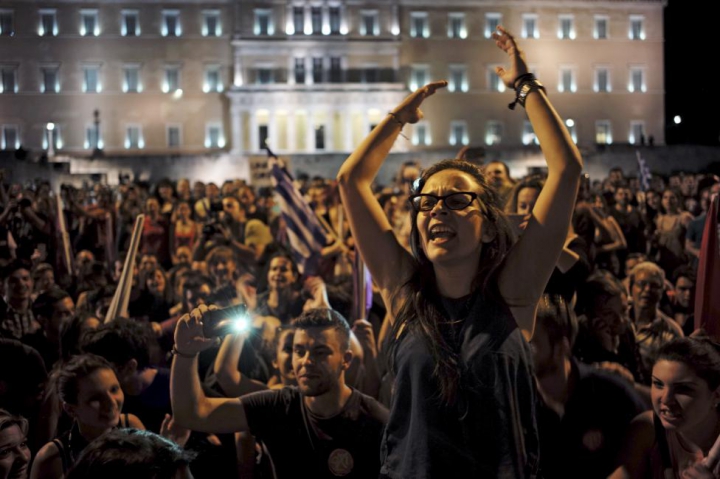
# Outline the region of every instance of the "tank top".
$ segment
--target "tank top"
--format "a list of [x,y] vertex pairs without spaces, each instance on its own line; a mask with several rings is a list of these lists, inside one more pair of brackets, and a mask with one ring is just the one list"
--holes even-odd
[[[704,455],[701,449],[694,445],[686,443],[674,430],[666,430],[657,416],[653,413],[653,417],[656,440],[651,451],[650,464],[653,479],[681,479],[681,473],[691,466],[700,462],[704,459]],[[720,472],[720,464],[718,464],[712,472],[716,478]]]
[[381,477],[411,477],[415,479],[439,477],[490,477],[504,479],[535,478],[538,472],[539,443],[535,409],[536,397],[530,350],[508,307],[504,303],[485,297],[477,292],[462,300],[442,299],[442,307],[445,318],[443,336],[458,352],[461,374],[457,402],[447,406],[439,398],[440,385],[432,373],[435,365],[425,339],[411,327],[407,327],[396,350],[396,376],[390,416],[381,445]]

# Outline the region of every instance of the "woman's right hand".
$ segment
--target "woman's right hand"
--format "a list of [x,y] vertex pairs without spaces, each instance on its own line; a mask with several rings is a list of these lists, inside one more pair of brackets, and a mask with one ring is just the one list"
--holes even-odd
[[392,111],[392,115],[399,121],[404,124],[408,123],[413,124],[418,122],[424,117],[420,107],[424,100],[434,94],[437,89],[446,87],[449,83],[444,80],[441,81],[433,82],[419,88],[404,99],[403,102]]
[[183,315],[177,323],[174,336],[175,342],[175,348],[181,355],[190,355],[197,354],[213,346],[217,341],[213,338],[204,338],[202,317],[211,309],[218,309],[214,306],[201,305],[187,314]]

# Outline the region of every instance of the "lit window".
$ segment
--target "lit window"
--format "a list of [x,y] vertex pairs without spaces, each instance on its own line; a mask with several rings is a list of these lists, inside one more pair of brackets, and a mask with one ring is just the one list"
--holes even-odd
[[339,34],[341,29],[341,10],[339,6],[331,6],[329,9],[329,34]]
[[40,15],[39,36],[56,36],[58,32],[56,13],[56,9],[43,9],[39,11]]
[[453,12],[448,14],[448,37],[450,38],[463,39],[467,38],[467,30],[466,26],[465,13],[459,12]]
[[609,120],[597,120],[595,126],[595,137],[596,143],[601,144],[612,144],[612,137],[611,124]]
[[629,144],[644,144],[646,139],[645,132],[645,125],[644,121],[630,121]]
[[223,92],[224,86],[222,80],[221,81],[220,66],[218,65],[208,65],[205,70],[205,77],[204,81],[203,90],[205,93],[212,92]]
[[465,121],[452,121],[450,125],[450,132],[449,143],[454,146],[461,145],[465,145],[469,144],[469,140],[467,124]]
[[524,38],[535,39],[539,38],[539,32],[537,24],[538,20],[538,16],[535,14],[523,14],[522,18],[523,20],[522,37]]
[[630,19],[629,38],[632,40],[645,40],[646,38],[644,27],[644,16],[640,15],[631,15],[629,21]]
[[271,10],[265,9],[256,9],[255,12],[254,35],[274,35],[274,27],[272,19],[272,14]]
[[609,17],[602,15],[595,15],[594,20],[594,30],[593,34],[595,39],[608,39],[608,27]]
[[142,91],[142,86],[140,80],[140,65],[127,65],[124,67],[123,90],[124,92],[135,93]]
[[126,132],[124,145],[126,149],[140,149],[144,148],[144,141],[142,133],[142,128],[138,125],[128,125],[126,128]]
[[166,93],[170,92],[171,93],[175,92],[181,88],[180,83],[180,68],[177,66],[166,66],[165,69],[165,74],[162,86],[162,91]]
[[99,75],[99,66],[95,65],[88,65],[83,67],[83,91],[87,93],[96,93],[101,91],[101,87]]
[[103,144],[99,129],[99,125],[93,125],[86,125],[85,132],[84,148],[90,150],[101,149],[103,148]]
[[503,130],[502,124],[498,121],[491,120],[486,123],[486,130],[485,141],[487,145],[496,145],[501,143]]
[[502,14],[498,13],[485,13],[485,38],[491,38],[492,33],[494,33],[499,25],[501,25],[502,21]]
[[576,35],[575,33],[574,20],[574,15],[559,15],[559,20],[558,39],[575,39]]
[[294,6],[293,9],[293,33],[298,34],[302,34],[304,31],[304,21],[305,23],[304,17],[305,13],[304,12],[304,7],[300,6]]
[[163,10],[162,15],[162,23],[161,32],[162,36],[169,37],[176,37],[181,36],[182,32],[180,21],[180,14],[179,10]]
[[610,73],[608,67],[596,67],[595,71],[594,92],[611,92]]
[[412,126],[413,130],[412,143],[415,145],[428,146],[432,143],[429,129],[429,125],[425,122],[420,122]]
[[5,9],[0,9],[0,36],[10,36],[14,35],[14,14],[13,10]]
[[366,11],[361,11],[361,20],[360,31],[361,35],[370,36],[377,36],[380,34],[379,25],[378,12],[373,10],[374,11]]
[[58,66],[46,66],[41,68],[42,79],[41,88],[42,93],[57,93],[60,89],[59,83]]
[[213,123],[206,126],[205,148],[222,148],[225,146],[225,142],[222,127],[220,124]]
[[487,79],[489,91],[494,92],[504,92],[506,88],[505,85],[495,71],[495,66],[489,66],[487,70]]
[[427,12],[411,12],[410,19],[411,23],[410,28],[410,36],[414,38],[427,38],[430,36],[429,21]]
[[645,71],[643,67],[631,67],[630,69],[629,76],[628,91],[633,92],[646,92],[645,75]]
[[167,146],[170,148],[177,148],[181,146],[181,127],[178,125],[167,125],[166,133],[167,135]]
[[121,34],[124,36],[139,36],[141,32],[139,20],[139,12],[135,10],[122,10],[122,17]]
[[311,17],[310,15],[311,20],[311,24],[312,34],[322,34],[322,8],[318,6],[314,6],[310,8]]
[[448,90],[451,92],[467,92],[469,88],[467,77],[467,67],[464,65],[449,65],[449,75]]
[[559,92],[576,92],[577,87],[576,82],[575,73],[575,69],[570,67],[562,67],[559,72],[559,76],[558,89]]
[[10,94],[18,92],[17,77],[17,66],[0,66],[0,93]]
[[203,18],[202,35],[209,37],[217,37],[222,35],[222,29],[220,17],[220,12],[216,10],[204,10],[203,13]]
[[527,145],[534,144],[538,146],[539,142],[532,126],[531,121],[525,120],[523,124],[522,144]]
[[429,82],[429,67],[426,65],[413,65],[412,67],[410,83],[409,87],[412,92],[422,87]]
[[80,35],[84,36],[98,36],[100,32],[98,16],[98,11],[93,9],[84,9],[80,11],[81,17]]
[[14,150],[20,148],[20,141],[19,134],[17,126],[13,125],[2,125],[0,140],[0,149],[5,150]]

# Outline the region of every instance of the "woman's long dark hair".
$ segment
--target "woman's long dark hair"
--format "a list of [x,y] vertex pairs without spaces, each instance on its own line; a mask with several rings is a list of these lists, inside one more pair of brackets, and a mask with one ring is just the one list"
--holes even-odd
[[[390,360],[393,371],[396,352],[400,342],[400,336],[403,331],[410,330],[420,335],[427,343],[435,364],[433,375],[440,384],[439,397],[447,406],[455,402],[463,367],[456,347],[448,343],[441,332],[441,324],[447,321],[441,305],[441,297],[437,288],[433,266],[422,250],[417,222],[418,213],[413,208],[412,213],[410,244],[415,261],[414,270],[410,278],[396,293],[395,300],[401,292],[404,296],[390,334]],[[497,194],[487,183],[480,169],[475,165],[464,160],[442,160],[428,169],[420,177],[417,192],[421,191],[428,179],[433,175],[443,170],[454,169],[471,175],[480,187],[478,199],[481,205],[485,221],[494,229],[496,234],[491,242],[483,244],[477,271],[471,286],[473,292],[500,298],[496,283],[492,281],[514,240],[511,227],[501,208]]]

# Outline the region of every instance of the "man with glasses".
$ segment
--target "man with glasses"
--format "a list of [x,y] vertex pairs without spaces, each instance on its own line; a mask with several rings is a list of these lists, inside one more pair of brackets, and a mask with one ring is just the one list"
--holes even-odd
[[664,272],[657,264],[647,261],[637,265],[629,272],[629,290],[632,301],[630,313],[634,326],[636,341],[638,345],[641,359],[640,369],[644,372],[643,376],[649,379],[655,354],[661,346],[673,339],[684,336],[682,329],[676,322],[660,311],[659,306],[663,293],[665,282]]

